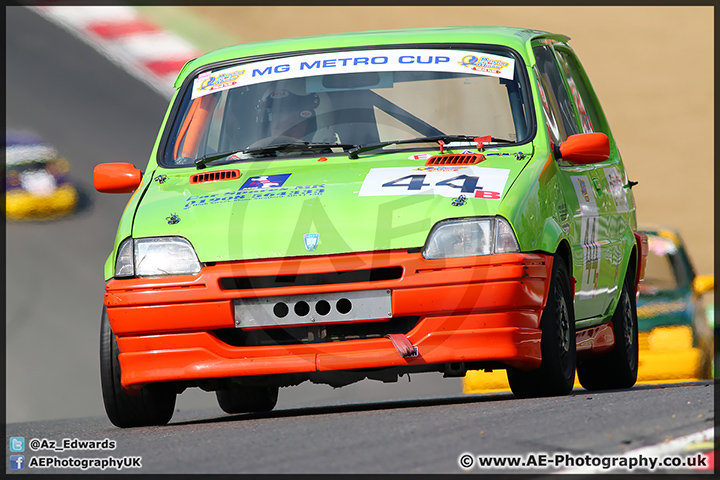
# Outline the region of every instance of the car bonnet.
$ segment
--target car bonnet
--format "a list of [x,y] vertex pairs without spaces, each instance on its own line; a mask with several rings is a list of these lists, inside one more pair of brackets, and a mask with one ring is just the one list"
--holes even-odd
[[139,204],[134,219],[132,233],[135,238],[168,235],[183,236],[191,242],[202,262],[333,254],[422,247],[432,226],[443,219],[495,215],[503,197],[528,160],[518,161],[511,155],[489,156],[479,164],[445,167],[425,166],[429,154],[408,152],[363,156],[360,161],[338,156],[238,163],[201,170],[189,169],[158,170]]

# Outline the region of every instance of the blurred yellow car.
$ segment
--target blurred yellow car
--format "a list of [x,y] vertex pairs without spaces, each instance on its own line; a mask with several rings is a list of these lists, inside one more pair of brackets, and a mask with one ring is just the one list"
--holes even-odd
[[640,284],[639,299],[637,305],[640,353],[639,360],[639,373],[643,371],[644,381],[661,381],[669,379],[688,380],[712,378],[713,350],[713,330],[706,317],[707,310],[704,295],[714,290],[714,275],[696,275],[692,264],[679,234],[668,227],[646,228],[642,230],[647,234],[649,247],[644,282]]
[[67,178],[69,167],[68,161],[60,156],[56,149],[46,143],[36,135],[26,132],[6,131],[6,160],[5,167],[6,189],[6,219],[15,221],[34,220],[49,220],[73,213],[77,207],[79,196],[76,189]]

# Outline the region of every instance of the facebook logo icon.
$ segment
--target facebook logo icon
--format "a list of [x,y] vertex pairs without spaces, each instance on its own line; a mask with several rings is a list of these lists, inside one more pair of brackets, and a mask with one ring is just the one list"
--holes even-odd
[[13,470],[23,470],[25,461],[24,460],[24,455],[11,455],[10,458],[10,469]]

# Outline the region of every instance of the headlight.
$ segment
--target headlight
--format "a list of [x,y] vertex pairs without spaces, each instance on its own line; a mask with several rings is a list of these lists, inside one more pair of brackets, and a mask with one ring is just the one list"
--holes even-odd
[[181,237],[150,237],[135,239],[129,238],[123,241],[118,251],[115,269],[115,277],[119,278],[135,276],[181,275],[200,273],[201,265],[193,248],[189,241]]
[[498,217],[458,219],[444,221],[437,224],[430,233],[423,252],[423,258],[430,259],[449,258],[518,252],[519,247],[513,231],[509,223],[504,218]]
[[128,238],[122,242],[118,251],[115,268],[115,277],[121,278],[122,277],[129,277],[134,276],[133,244],[133,238]]

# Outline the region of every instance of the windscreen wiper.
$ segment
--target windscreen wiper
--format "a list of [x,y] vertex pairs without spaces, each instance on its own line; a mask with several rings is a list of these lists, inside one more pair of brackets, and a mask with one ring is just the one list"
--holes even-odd
[[[206,167],[208,163],[236,154],[247,154],[251,155],[279,151],[303,150],[310,151],[320,149],[329,149],[338,148],[346,150],[357,146],[353,144],[344,144],[308,142],[295,142],[291,143],[287,143],[264,146],[265,147],[250,148],[243,150],[235,150],[227,152],[208,154],[193,161],[198,169],[202,169]],[[241,157],[237,160],[243,160]]]
[[261,147],[249,148],[242,151],[242,153],[251,155],[275,152],[296,151],[295,150],[303,151],[330,150],[336,148],[344,150],[350,149],[357,146],[353,144],[322,143],[318,142],[294,142],[290,143],[273,144]]
[[359,154],[393,145],[435,142],[442,142],[440,145],[457,141],[463,141],[474,142],[478,144],[478,148],[482,148],[483,142],[487,143],[491,142],[516,143],[513,141],[488,136],[482,137],[470,135],[439,135],[437,136],[418,137],[416,138],[390,141],[367,145],[358,146],[349,150],[347,155],[351,159],[357,159]]
[[237,150],[233,150],[233,151],[222,153],[208,154],[204,156],[194,160],[195,166],[196,164],[197,169],[201,169],[205,168],[207,164],[213,161],[235,154],[240,152]]

